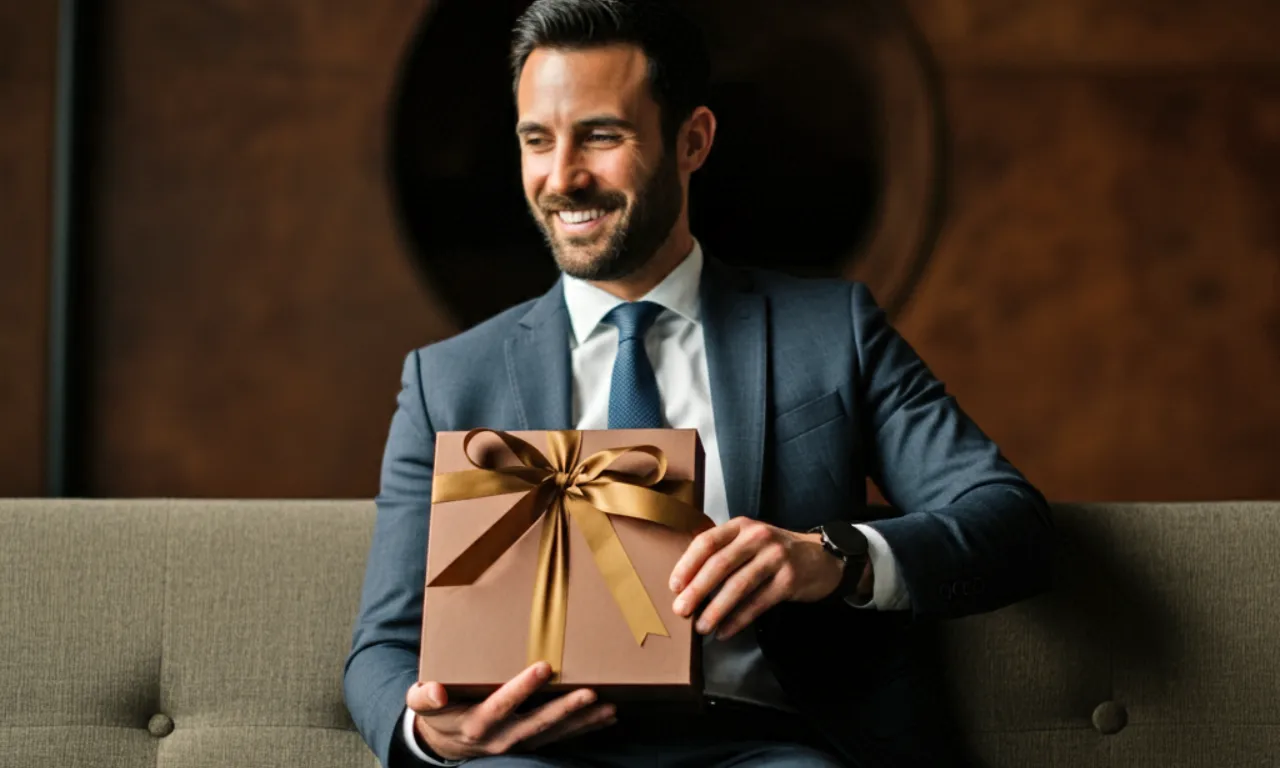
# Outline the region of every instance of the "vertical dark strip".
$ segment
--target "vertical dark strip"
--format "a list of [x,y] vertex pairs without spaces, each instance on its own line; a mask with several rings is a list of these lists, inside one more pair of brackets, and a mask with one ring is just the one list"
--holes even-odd
[[52,226],[50,266],[49,335],[48,364],[46,495],[53,497],[68,496],[68,460],[69,454],[68,397],[72,263],[71,245],[72,193],[76,80],[77,0],[60,0],[58,26],[52,192]]
[[59,0],[52,182],[48,371],[46,495],[53,497],[71,496],[84,493],[78,459],[83,432],[80,415],[85,410],[78,398],[84,393],[81,361],[85,359],[81,336],[84,252],[86,154],[84,150],[89,87],[86,76],[94,62],[88,46],[97,14],[86,14],[84,5],[76,0]]

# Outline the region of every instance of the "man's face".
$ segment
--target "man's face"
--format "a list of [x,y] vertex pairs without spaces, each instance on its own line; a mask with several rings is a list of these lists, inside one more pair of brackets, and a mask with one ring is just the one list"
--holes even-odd
[[526,62],[517,88],[518,136],[521,145],[523,185],[532,214],[543,231],[560,268],[569,275],[590,280],[616,280],[628,276],[645,263],[666,240],[684,207],[684,190],[673,151],[663,151],[659,105],[652,99],[647,78],[647,58],[637,46],[618,45],[577,50],[535,49]]

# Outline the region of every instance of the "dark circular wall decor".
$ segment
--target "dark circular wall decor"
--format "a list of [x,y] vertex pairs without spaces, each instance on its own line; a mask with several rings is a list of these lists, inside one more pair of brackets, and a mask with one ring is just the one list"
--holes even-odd
[[[717,140],[707,165],[694,176],[690,215],[694,233],[715,256],[733,263],[773,267],[799,274],[841,276],[866,282],[892,316],[905,304],[931,252],[941,220],[946,136],[935,64],[907,13],[890,0],[830,0],[789,4],[770,0],[689,0],[688,9],[703,24],[715,68],[710,106],[720,119]],[[402,67],[392,107],[390,170],[394,200],[413,258],[464,328],[548,289],[557,271],[523,200],[507,52],[510,28],[529,0],[435,0],[428,9]]]

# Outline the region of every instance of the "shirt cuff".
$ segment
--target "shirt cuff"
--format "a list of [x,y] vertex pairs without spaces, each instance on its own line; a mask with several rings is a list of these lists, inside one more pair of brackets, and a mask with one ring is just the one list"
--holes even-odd
[[465,760],[449,760],[432,755],[428,755],[419,744],[415,730],[415,711],[406,708],[402,723],[402,737],[411,753],[416,757],[429,765],[450,768],[461,765]]
[[857,608],[881,610],[905,610],[911,607],[910,596],[903,581],[900,576],[897,562],[887,542],[880,533],[870,526],[863,524],[854,525],[866,538],[868,543],[868,553],[874,581],[872,598],[868,601],[859,601],[856,596],[846,597],[846,602]]

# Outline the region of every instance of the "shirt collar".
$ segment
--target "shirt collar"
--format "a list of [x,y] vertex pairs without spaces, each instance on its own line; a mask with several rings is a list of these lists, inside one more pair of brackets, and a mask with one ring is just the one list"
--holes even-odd
[[[695,239],[693,248],[686,258],[660,283],[640,300],[654,302],[696,324],[700,319],[700,284],[704,257],[699,243]],[[583,280],[564,275],[564,297],[576,343],[581,343],[593,333],[607,314],[623,300]]]

